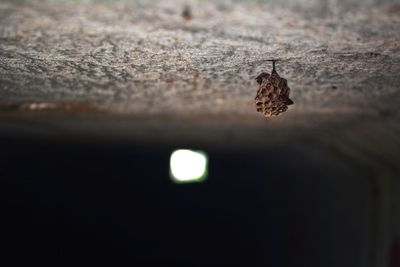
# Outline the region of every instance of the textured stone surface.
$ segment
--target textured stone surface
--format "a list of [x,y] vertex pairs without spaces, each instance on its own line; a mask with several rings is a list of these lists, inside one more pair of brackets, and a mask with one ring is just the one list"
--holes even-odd
[[[68,133],[79,132],[109,135],[116,133],[133,137],[173,140],[177,138],[216,143],[230,142],[262,144],[303,136],[310,138],[329,132],[350,130],[359,124],[378,129],[384,128],[390,134],[395,131],[386,125],[397,125],[400,96],[400,8],[396,1],[306,1],[152,1],[32,1],[1,1],[0,6],[0,119],[3,131],[19,131]],[[263,71],[270,71],[270,63],[265,61],[272,58],[282,59],[277,65],[277,72],[289,82],[294,105],[279,118],[265,119],[255,111],[254,98],[258,85],[254,79]],[[193,19],[183,19],[182,12],[187,4],[191,7]],[[355,139],[359,135],[357,131],[351,130]]]
[[0,53],[1,101],[33,100],[37,101],[77,100],[124,101],[122,112],[205,111],[209,112],[244,113],[250,111],[251,97],[257,89],[254,79],[262,70],[269,70],[270,65],[263,60],[280,57],[283,61],[278,66],[278,72],[293,85],[293,95],[302,110],[331,109],[346,108],[351,110],[368,106],[370,101],[377,103],[376,97],[397,93],[400,80],[399,52],[400,46],[400,11],[393,10],[389,5],[352,6],[346,1],[330,1],[324,4],[313,1],[298,2],[301,6],[300,11],[296,11],[296,2],[278,5],[267,2],[196,1],[191,4],[194,18],[189,22],[182,19],[181,14],[184,2],[158,1],[145,2],[119,1],[112,2],[64,1],[3,1],[0,5],[1,19],[0,34],[1,42]]

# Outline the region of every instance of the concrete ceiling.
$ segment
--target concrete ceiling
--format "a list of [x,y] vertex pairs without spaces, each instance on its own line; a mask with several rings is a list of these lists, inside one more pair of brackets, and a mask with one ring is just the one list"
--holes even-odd
[[[47,1],[1,1],[0,6],[0,125],[3,132],[54,135],[66,135],[82,134],[125,137],[137,140],[172,142],[177,139],[200,143],[226,145],[237,144],[257,146],[289,141],[303,137],[311,140],[323,135],[325,140],[349,135],[352,143],[365,133],[383,131],[379,136],[365,137],[367,142],[379,140],[389,147],[399,142],[400,64],[400,5],[392,1],[319,1],[313,0],[281,1]],[[271,71],[271,65],[266,59],[281,59],[277,64],[277,72],[288,80],[294,105],[280,117],[264,118],[255,111],[254,97],[258,88],[255,77],[263,71]],[[186,5],[191,8],[192,18],[187,20],[181,15]]]

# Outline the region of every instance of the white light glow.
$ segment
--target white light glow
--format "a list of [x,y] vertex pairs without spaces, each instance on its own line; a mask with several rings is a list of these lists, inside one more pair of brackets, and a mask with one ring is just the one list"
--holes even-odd
[[182,149],[181,150],[177,150],[172,153],[170,159],[170,173],[171,177],[174,181],[178,183],[197,182],[202,181],[206,178],[207,174],[207,166],[208,160],[205,152]]

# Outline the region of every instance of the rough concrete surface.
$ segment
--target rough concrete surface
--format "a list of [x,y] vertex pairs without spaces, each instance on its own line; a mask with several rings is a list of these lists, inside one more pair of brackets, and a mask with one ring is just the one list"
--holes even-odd
[[[336,134],[350,132],[351,138],[358,139],[360,133],[383,130],[390,140],[389,147],[399,141],[398,108],[400,101],[400,4],[395,1],[294,0],[276,1],[50,1],[30,0],[26,1],[1,1],[0,6],[0,88],[1,124],[3,131],[20,132],[69,134],[79,132],[109,135],[117,133],[132,138],[161,140],[189,140],[210,143],[222,143],[261,144],[280,141],[285,142],[302,135],[311,138],[325,134],[330,138]],[[255,77],[263,71],[271,71],[271,65],[266,59],[281,59],[277,64],[277,72],[288,81],[294,103],[282,116],[266,119],[256,112],[254,98],[258,88]],[[181,17],[185,6],[191,7],[192,20]]]

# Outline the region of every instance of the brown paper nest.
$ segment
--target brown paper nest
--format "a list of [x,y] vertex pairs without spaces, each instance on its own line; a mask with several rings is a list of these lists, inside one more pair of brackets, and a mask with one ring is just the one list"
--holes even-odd
[[255,99],[255,103],[257,111],[261,113],[267,117],[275,116],[279,115],[284,112],[288,109],[288,105],[292,105],[293,101],[289,98],[290,90],[287,84],[287,80],[283,78],[282,79],[274,69],[271,74],[266,73],[262,73],[255,79],[260,86],[257,92]]

